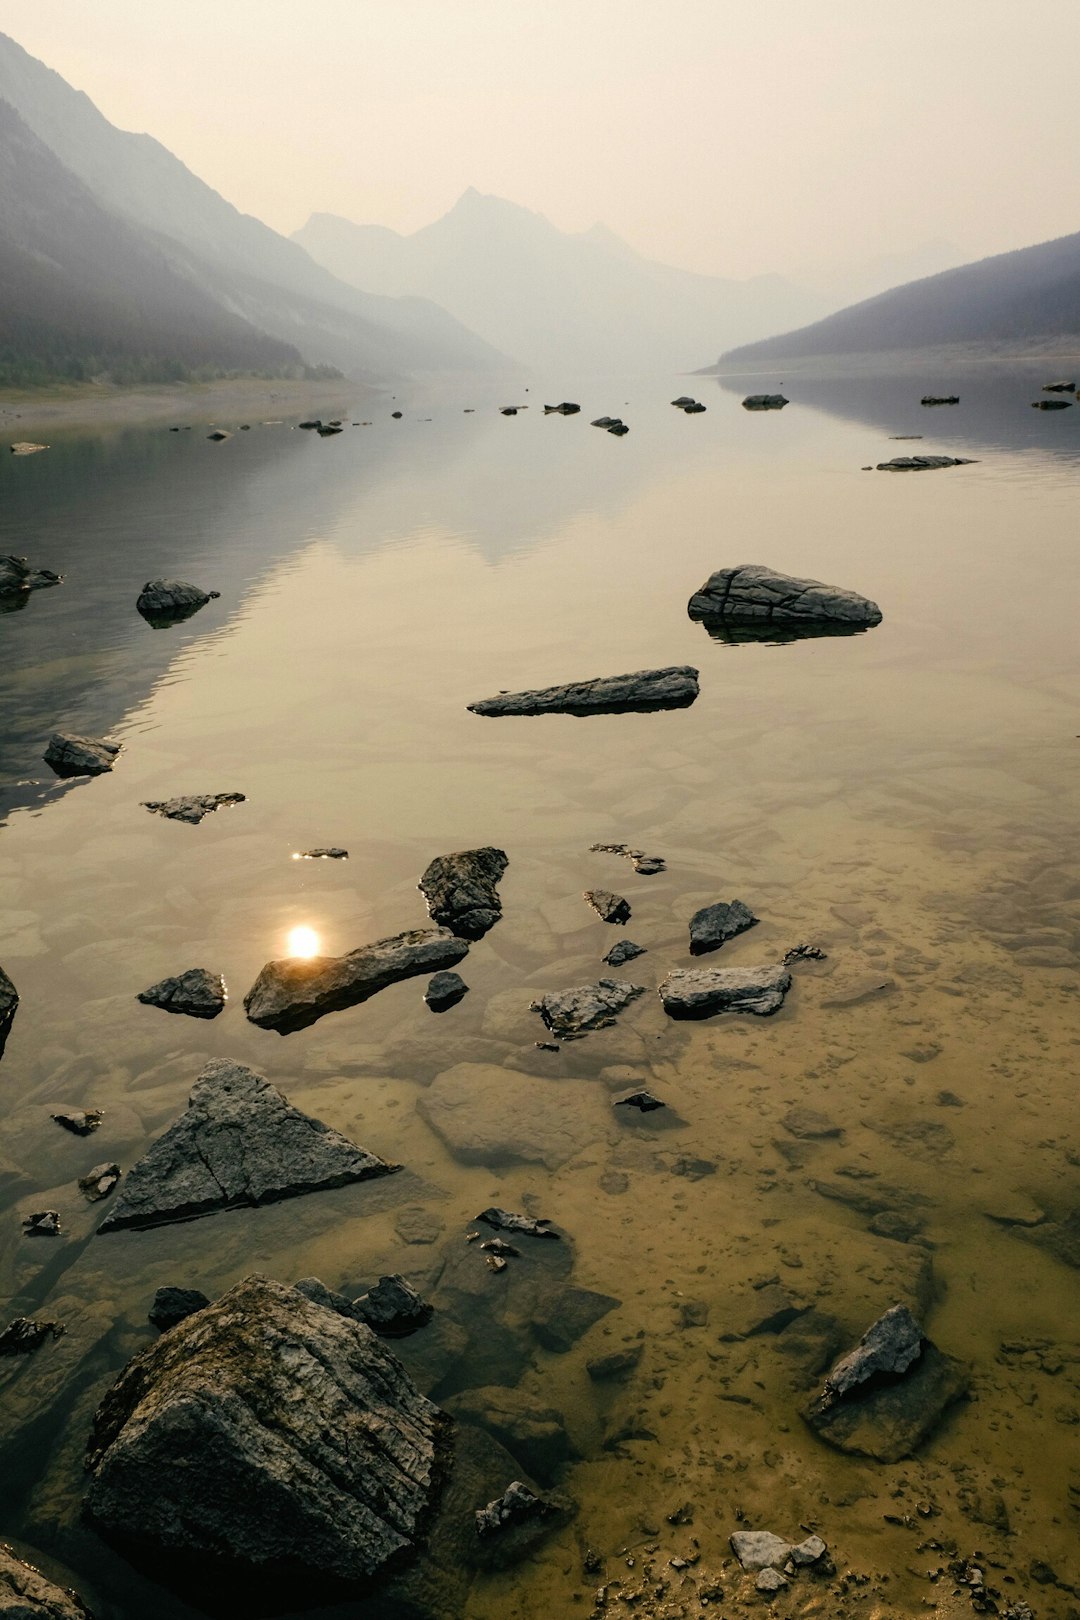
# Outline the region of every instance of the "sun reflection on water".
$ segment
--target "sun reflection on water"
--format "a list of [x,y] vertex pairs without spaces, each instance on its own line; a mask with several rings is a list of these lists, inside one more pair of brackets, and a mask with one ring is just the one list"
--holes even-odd
[[318,934],[309,926],[298,926],[289,931],[287,943],[287,954],[293,958],[310,959],[319,954],[321,941]]

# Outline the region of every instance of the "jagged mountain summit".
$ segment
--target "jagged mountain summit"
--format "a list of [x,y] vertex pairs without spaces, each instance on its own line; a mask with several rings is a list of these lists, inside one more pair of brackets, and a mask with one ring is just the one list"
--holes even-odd
[[[5,35],[0,34],[0,97],[106,213],[118,218],[161,258],[167,268],[219,308],[296,350],[310,364],[331,365],[354,377],[382,377],[417,371],[500,370],[506,359],[444,310],[424,299],[374,296],[349,287],[314,262],[301,247],[236,209],[149,135],[128,133],[115,128],[83,94]],[[0,161],[7,161],[8,141],[3,142]]]
[[292,239],[335,275],[369,292],[411,294],[432,298],[498,349],[534,367],[571,366],[578,370],[680,370],[693,365],[719,341],[731,344],[821,314],[828,302],[774,275],[739,281],[697,274],[644,258],[602,224],[582,233],[564,233],[538,213],[470,188],[446,215],[408,236],[382,226],[357,224],[328,213],[314,213]]

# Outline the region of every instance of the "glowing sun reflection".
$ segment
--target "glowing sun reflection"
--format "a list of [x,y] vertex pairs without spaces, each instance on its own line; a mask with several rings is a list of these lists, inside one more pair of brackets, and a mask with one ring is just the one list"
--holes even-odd
[[320,953],[320,939],[318,934],[309,926],[297,926],[289,932],[287,944],[288,955],[293,958],[311,959]]

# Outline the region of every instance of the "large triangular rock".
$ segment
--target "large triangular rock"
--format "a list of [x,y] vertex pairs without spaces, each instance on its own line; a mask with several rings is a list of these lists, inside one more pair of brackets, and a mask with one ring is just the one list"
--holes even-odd
[[148,1227],[191,1219],[229,1208],[250,1207],[387,1174],[399,1168],[357,1146],[335,1130],[291,1106],[281,1092],[255,1071],[226,1060],[215,1060],[206,1065],[193,1086],[187,1110],[130,1171],[99,1232]]

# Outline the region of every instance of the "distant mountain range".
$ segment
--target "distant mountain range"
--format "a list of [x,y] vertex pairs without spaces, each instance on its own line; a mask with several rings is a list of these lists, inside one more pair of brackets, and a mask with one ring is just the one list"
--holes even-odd
[[230,205],[150,136],[125,133],[109,123],[89,99],[7,37],[0,34],[0,102],[8,104],[0,128],[0,364],[7,346],[10,368],[35,343],[43,355],[113,356],[119,371],[141,354],[148,377],[168,375],[172,366],[259,370],[303,363],[335,367],[352,376],[372,379],[418,372],[500,369],[507,361],[450,315],[425,299],[375,296],[346,285],[315,263],[300,247]]
[[721,355],[721,368],[753,363],[966,345],[1044,347],[1064,337],[1080,338],[1080,233],[961,266],[887,291],[799,329],[731,349]]
[[535,368],[581,371],[657,370],[674,373],[701,362],[702,353],[818,316],[831,306],[826,299],[772,275],[741,281],[696,274],[646,259],[602,225],[579,234],[563,233],[540,214],[470,188],[444,217],[409,235],[319,212],[292,238],[337,278],[372,292],[412,293],[436,301],[494,347]]

